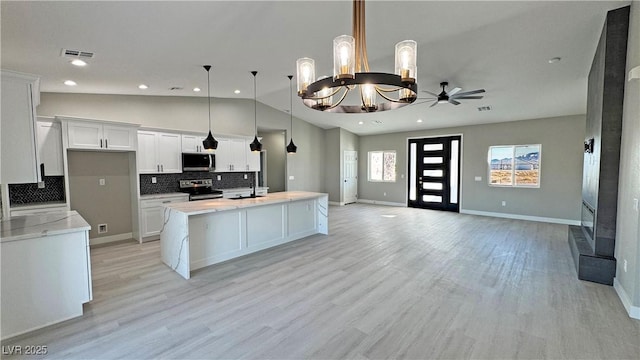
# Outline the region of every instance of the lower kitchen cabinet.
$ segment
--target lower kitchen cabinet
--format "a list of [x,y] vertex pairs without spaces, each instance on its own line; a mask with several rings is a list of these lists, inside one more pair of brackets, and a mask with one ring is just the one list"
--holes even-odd
[[141,237],[145,240],[151,240],[149,237],[158,238],[163,226],[164,212],[164,205],[169,203],[184,202],[188,201],[188,194],[177,194],[173,195],[166,195],[159,198],[154,197],[153,199],[141,199],[140,204],[140,227]]

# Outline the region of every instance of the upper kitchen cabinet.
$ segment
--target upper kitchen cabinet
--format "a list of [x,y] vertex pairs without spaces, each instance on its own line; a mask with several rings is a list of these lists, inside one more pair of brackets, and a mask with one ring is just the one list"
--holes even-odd
[[40,164],[36,131],[36,107],[39,103],[39,80],[37,76],[2,70],[1,75],[1,123],[0,134],[1,144],[0,149],[2,158],[0,172],[0,179],[3,184],[16,183],[34,183],[41,181]]
[[137,125],[131,125],[120,123],[116,123],[101,121],[88,121],[65,118],[60,118],[63,122],[68,138],[68,149],[75,149],[97,150],[116,151],[136,151],[136,135]]
[[218,139],[219,143],[216,152],[216,172],[253,172],[260,171],[260,152],[251,152],[249,146],[253,139],[244,138],[220,137]]
[[140,130],[138,133],[138,151],[137,155],[138,163],[138,172],[141,174],[158,173],[182,173],[182,159],[181,134]]
[[41,163],[44,164],[44,171],[43,176],[60,176],[64,175],[63,160],[62,133],[61,124],[56,121],[43,118],[38,118],[37,125],[37,134],[39,153]]
[[207,136],[192,135],[182,134],[182,152],[187,153],[203,153],[208,151],[203,148],[203,142]]

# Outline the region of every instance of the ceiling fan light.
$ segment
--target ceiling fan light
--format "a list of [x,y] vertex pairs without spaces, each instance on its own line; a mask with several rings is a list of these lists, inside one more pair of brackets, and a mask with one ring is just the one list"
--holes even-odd
[[213,136],[211,131],[209,131],[208,135],[203,142],[203,148],[207,150],[216,150],[218,146],[218,142]]
[[294,143],[292,139],[291,139],[289,143],[286,148],[288,154],[295,154],[297,151],[297,147]]
[[336,37],[333,41],[334,72],[334,79],[353,79],[355,76],[355,37],[348,35],[343,35]]
[[260,152],[262,149],[262,145],[259,141],[256,134],[253,141],[250,145],[250,150],[253,152]]
[[397,75],[400,75],[403,82],[415,82],[417,71],[417,43],[412,40],[403,40],[405,41],[398,42],[395,47],[395,71]]
[[296,61],[297,75],[297,85],[298,95],[306,94],[307,89],[308,85],[316,81],[315,72],[315,62],[313,59],[304,57],[306,58],[301,58]]

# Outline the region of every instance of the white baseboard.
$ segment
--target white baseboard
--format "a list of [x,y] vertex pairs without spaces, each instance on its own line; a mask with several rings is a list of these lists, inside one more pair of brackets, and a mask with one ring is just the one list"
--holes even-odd
[[124,240],[131,239],[133,238],[133,234],[130,232],[128,233],[119,234],[115,235],[107,236],[96,238],[91,238],[90,241],[90,245],[95,245],[107,243],[120,241]]
[[631,301],[628,295],[625,290],[618,281],[617,278],[614,278],[613,286],[629,316],[632,318],[640,320],[640,307],[636,306],[633,306]]
[[406,207],[406,203],[400,203],[383,201],[373,200],[362,199],[358,199],[357,202],[359,203],[372,204],[389,206]]
[[571,225],[576,225],[578,226],[582,223],[578,220],[543,217],[524,215],[504,213],[491,212],[462,209],[461,208],[460,213],[465,214],[485,216],[513,219],[533,221],[542,222],[562,224]]
[[343,206],[346,204],[343,202],[338,202],[332,201],[328,201],[328,205],[337,206]]

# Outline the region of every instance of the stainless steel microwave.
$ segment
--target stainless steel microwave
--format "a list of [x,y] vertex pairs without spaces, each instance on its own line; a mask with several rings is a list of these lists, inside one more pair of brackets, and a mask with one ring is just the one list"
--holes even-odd
[[215,168],[215,154],[208,154],[182,153],[182,165],[183,171],[213,171]]

